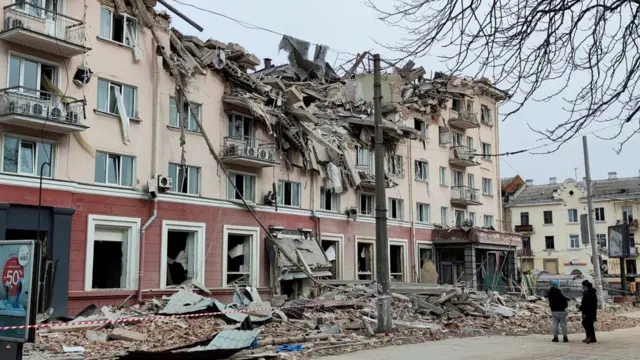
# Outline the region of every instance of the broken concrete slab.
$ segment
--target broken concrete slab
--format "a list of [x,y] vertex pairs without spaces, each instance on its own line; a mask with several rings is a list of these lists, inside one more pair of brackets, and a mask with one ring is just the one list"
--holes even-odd
[[109,333],[109,338],[114,340],[133,341],[144,341],[147,336],[141,333],[129,330],[119,328],[114,330],[110,335]]

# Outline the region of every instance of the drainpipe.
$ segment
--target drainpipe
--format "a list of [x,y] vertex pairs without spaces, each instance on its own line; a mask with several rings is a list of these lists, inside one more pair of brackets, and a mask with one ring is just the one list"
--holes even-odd
[[146,230],[157,217],[157,199],[154,199],[153,202],[154,206],[152,215],[143,225],[140,230],[140,244],[139,265],[138,284],[137,295],[137,299],[140,304],[142,301],[142,286],[144,269],[145,253],[145,247],[146,243],[145,238]]
[[414,205],[413,194],[413,187],[414,183],[413,179],[414,173],[412,170],[413,159],[412,156],[412,149],[413,141],[409,139],[408,154],[408,159],[407,164],[408,173],[407,175],[409,187],[410,218],[411,222],[411,228],[410,232],[411,242],[409,252],[413,253],[412,262],[414,262],[413,267],[413,274],[415,277],[415,282],[418,282],[417,262],[415,264],[416,239],[415,216],[414,212],[416,208]]
[[[494,109],[495,117],[494,126],[496,143],[495,144],[495,153],[500,155],[500,146],[499,128],[498,109],[499,105],[497,101]],[[505,227],[505,223],[503,207],[502,196],[500,196],[499,199],[498,213],[502,227],[501,225],[503,231],[506,231]],[[500,158],[496,156],[496,180],[498,186],[496,191],[501,191],[501,187],[500,164]]]
[[[155,67],[155,107],[154,111],[152,125],[153,123],[152,138],[152,147],[151,151],[152,159],[152,167],[151,178],[155,178],[157,174],[158,168],[158,146],[159,138],[160,112],[161,103],[160,88],[160,80],[162,65],[162,59],[160,56],[156,56]],[[163,46],[160,44],[156,44],[156,46]]]

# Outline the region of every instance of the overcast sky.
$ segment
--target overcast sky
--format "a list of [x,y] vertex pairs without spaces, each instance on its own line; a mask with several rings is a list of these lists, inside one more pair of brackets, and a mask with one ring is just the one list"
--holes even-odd
[[[377,19],[375,11],[369,8],[360,0],[270,0],[266,1],[250,0],[217,1],[207,0],[181,0],[184,2],[280,33],[289,35],[315,43],[327,44],[332,49],[327,56],[327,62],[342,64],[359,52],[367,50],[380,53],[383,58],[393,58],[393,54],[376,43],[373,39],[381,43],[392,43],[402,38],[402,31],[385,25]],[[197,35],[203,39],[212,38],[224,42],[236,42],[260,58],[272,58],[277,65],[286,62],[286,52],[278,53],[278,46],[281,36],[267,31],[245,27],[231,20],[168,0],[173,5],[204,28],[202,34],[174,15],[174,26],[186,34]],[[575,176],[576,170],[579,180],[584,176],[584,164],[581,138],[576,138],[565,144],[558,152],[547,155],[520,154],[503,158],[501,164],[502,178],[518,174],[539,184],[548,182],[548,177],[556,177],[560,180]],[[550,128],[567,118],[562,101],[547,103],[531,103],[517,114],[500,123],[500,153],[511,152],[544,144],[539,135],[530,130],[527,124],[536,129]],[[640,135],[627,143],[621,154],[617,155],[613,149],[619,145],[616,140],[602,140],[589,134],[589,146],[592,178],[597,179],[607,178],[607,172],[616,171],[619,177],[639,177],[640,163],[637,155],[640,148]],[[447,69],[435,55],[416,60],[428,73]],[[586,133],[609,126],[608,124],[597,124],[583,131]],[[609,135],[616,129],[609,129],[596,133],[601,136]],[[551,146],[536,151],[551,150]]]

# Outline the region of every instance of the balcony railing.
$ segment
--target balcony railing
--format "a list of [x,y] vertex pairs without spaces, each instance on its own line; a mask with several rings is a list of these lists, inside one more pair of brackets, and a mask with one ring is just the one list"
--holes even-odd
[[517,256],[522,257],[531,257],[533,256],[533,252],[532,249],[528,248],[522,248],[524,249],[517,250]]
[[276,158],[276,145],[275,143],[250,137],[238,137],[228,136],[224,138],[222,153],[222,160],[229,163],[253,167],[271,167],[279,164]]
[[478,190],[467,186],[453,186],[452,189],[451,200],[452,204],[463,205],[481,205],[481,202],[479,201]]
[[53,93],[43,91],[20,86],[16,86],[0,90],[0,122],[20,126],[41,129],[44,125],[47,130],[62,133],[67,133],[84,130],[88,127],[80,124],[80,120],[84,117],[84,111],[85,101],[72,98],[67,96],[61,97]]
[[0,38],[65,57],[75,56],[88,50],[85,46],[85,25],[82,21],[51,10],[30,4],[24,1],[20,1],[4,7],[4,20],[3,29]]
[[475,149],[471,148],[467,146],[460,145],[450,146],[450,155],[449,164],[456,166],[465,167],[479,165],[476,161]]
[[477,128],[481,125],[478,120],[478,115],[477,113],[464,110],[456,111],[453,115],[451,119],[449,119],[449,125],[463,129]]
[[532,225],[528,224],[524,225],[515,225],[514,229],[516,233],[517,232],[533,232],[533,228]]

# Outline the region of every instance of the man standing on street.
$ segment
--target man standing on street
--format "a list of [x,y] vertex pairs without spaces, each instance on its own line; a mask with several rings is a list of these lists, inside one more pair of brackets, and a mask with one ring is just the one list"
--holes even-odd
[[592,343],[596,343],[595,329],[594,324],[597,320],[597,313],[598,301],[596,291],[588,280],[584,280],[582,283],[583,287],[583,296],[581,304],[579,308],[582,314],[582,322],[586,335],[584,342],[588,344]]
[[567,329],[567,323],[566,310],[568,306],[568,302],[566,298],[559,287],[559,280],[554,280],[550,289],[549,289],[547,297],[548,299],[553,321],[553,342],[559,342],[558,335],[559,325],[561,326],[563,337],[563,342],[568,342]]

